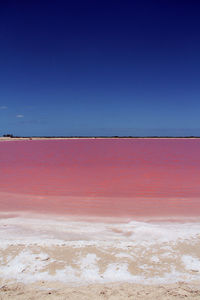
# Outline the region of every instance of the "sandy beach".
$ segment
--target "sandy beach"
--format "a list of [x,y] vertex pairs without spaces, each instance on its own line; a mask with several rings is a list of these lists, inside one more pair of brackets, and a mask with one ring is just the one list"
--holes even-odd
[[2,299],[61,299],[165,299],[200,299],[200,230],[199,219],[184,223],[174,221],[173,223],[146,222],[121,220],[112,220],[106,222],[99,219],[98,222],[87,220],[78,221],[73,218],[66,217],[34,215],[21,213],[11,214],[3,213],[0,220],[0,238],[1,242],[0,249],[0,295]]
[[16,299],[20,300],[35,299],[40,299],[79,300],[77,299],[90,300],[92,299],[97,300],[107,299],[112,300],[136,299],[154,300],[189,299],[198,300],[200,297],[200,288],[198,283],[189,283],[191,284],[180,283],[169,285],[161,285],[151,286],[132,284],[125,283],[123,284],[115,284],[99,285],[95,284],[87,286],[71,287],[58,283],[54,285],[42,282],[41,283],[29,285],[19,284],[11,284],[7,283],[0,288],[0,299]]

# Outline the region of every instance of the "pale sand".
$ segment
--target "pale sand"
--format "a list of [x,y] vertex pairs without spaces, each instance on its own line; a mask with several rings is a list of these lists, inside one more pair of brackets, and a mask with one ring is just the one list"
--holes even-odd
[[18,141],[37,140],[75,140],[79,140],[98,139],[106,139],[104,140],[115,139],[113,140],[119,139],[123,140],[130,139],[134,140],[144,139],[148,139],[152,140],[161,139],[163,140],[168,139],[173,140],[177,139],[182,140],[187,139],[199,139],[199,137],[21,137],[17,138],[13,137],[14,138],[4,137],[0,137],[0,142],[7,141]]
[[153,285],[149,286],[126,283],[118,284],[95,284],[86,286],[72,287],[74,286],[69,287],[63,284],[58,283],[56,284],[40,282],[40,283],[30,285],[18,284],[4,284],[0,289],[0,299],[4,300],[11,299],[25,300],[32,299],[30,300],[39,299],[55,299],[64,300],[68,299],[73,300],[101,300],[105,299],[114,300],[123,300],[127,299],[134,300],[140,299],[145,300],[147,299],[156,300],[187,299],[200,300],[200,285],[197,283],[184,284],[186,283],[179,283],[171,285]]

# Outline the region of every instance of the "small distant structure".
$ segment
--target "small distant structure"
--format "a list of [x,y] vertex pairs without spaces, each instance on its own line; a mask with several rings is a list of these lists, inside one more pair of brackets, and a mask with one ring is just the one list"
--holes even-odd
[[4,134],[3,137],[7,137],[12,138],[14,137],[13,134]]

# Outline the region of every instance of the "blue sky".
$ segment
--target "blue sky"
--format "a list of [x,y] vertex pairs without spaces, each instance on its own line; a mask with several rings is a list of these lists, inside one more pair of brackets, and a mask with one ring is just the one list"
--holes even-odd
[[0,135],[7,133],[18,135],[156,135],[200,135],[199,113],[200,109],[200,21],[199,14],[200,4],[194,1],[63,1],[10,1],[0,5]]

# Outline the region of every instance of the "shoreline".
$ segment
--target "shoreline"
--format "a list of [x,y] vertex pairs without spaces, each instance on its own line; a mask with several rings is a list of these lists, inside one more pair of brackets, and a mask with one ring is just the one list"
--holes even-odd
[[188,139],[186,140],[200,139],[200,137],[11,137],[0,137],[0,142],[5,141],[24,141],[49,140],[103,140],[101,139],[110,140],[128,140],[126,139],[135,140],[145,139],[150,140],[148,139],[155,140],[163,140],[167,139],[172,140],[181,140]]
[[133,221],[136,222],[140,222],[156,224],[164,224],[168,223],[172,224],[177,223],[177,224],[188,223],[200,223],[200,215],[183,215],[179,214],[169,215],[165,214],[155,215],[116,215],[84,214],[62,213],[50,211],[42,212],[44,211],[28,210],[18,210],[14,209],[10,210],[5,209],[0,211],[0,220],[10,218],[14,218],[18,217],[28,219],[41,219],[62,221],[81,222],[87,222],[93,224],[93,223],[106,224],[110,224],[115,223],[113,224],[128,223]]
[[[14,191],[9,193],[5,191],[6,192],[0,192],[0,211],[6,213],[6,212],[15,213],[42,214],[47,216],[54,215],[60,217],[64,216],[68,217],[72,216],[80,218],[109,219],[133,219],[142,221],[148,219],[185,219],[200,219],[200,208],[198,204],[199,202],[199,197],[156,197],[150,196],[116,197],[115,195],[111,196],[94,196],[94,197],[85,195],[81,196],[67,195],[45,195],[44,193],[38,194],[17,193]],[[122,202],[131,210],[123,209],[123,207],[118,209],[119,204]],[[92,208],[91,203],[97,203]],[[9,203],[13,203],[10,207]],[[115,207],[111,204],[115,203]],[[144,210],[145,204],[146,206],[146,210]],[[46,204],[48,200],[48,207]]]

